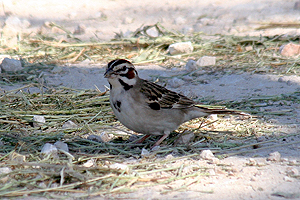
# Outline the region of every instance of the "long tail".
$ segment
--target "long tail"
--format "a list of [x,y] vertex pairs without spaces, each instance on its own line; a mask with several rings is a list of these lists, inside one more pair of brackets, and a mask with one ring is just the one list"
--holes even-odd
[[215,114],[227,114],[240,115],[244,115],[249,116],[251,115],[244,112],[237,110],[227,109],[226,107],[220,106],[203,105],[195,105],[195,106],[204,110],[205,110],[206,113]]

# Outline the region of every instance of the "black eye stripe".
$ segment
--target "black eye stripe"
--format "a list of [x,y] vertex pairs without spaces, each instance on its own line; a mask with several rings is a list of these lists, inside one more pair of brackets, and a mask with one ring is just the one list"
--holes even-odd
[[125,67],[127,66],[123,66],[123,67],[115,71],[117,72],[126,71],[127,68]]

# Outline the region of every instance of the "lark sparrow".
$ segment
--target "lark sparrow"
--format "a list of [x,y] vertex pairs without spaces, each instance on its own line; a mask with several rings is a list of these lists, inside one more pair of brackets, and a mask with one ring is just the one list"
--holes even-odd
[[114,113],[119,121],[128,128],[138,133],[147,134],[139,141],[141,142],[151,135],[163,135],[154,145],[155,146],[159,145],[170,133],[172,131],[176,129],[183,123],[192,119],[210,115],[211,114],[244,114],[238,111],[223,109],[210,109],[204,106],[198,105],[192,100],[182,95],[167,89],[161,86],[143,79],[139,78],[138,73],[132,63],[124,59],[117,59],[108,63],[107,69],[104,75],[107,78],[110,85],[110,103]]

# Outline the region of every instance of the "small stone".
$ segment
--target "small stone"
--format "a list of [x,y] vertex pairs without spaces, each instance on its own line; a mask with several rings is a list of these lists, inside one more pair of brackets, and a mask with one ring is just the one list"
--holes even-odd
[[283,77],[279,77],[278,80],[278,82],[286,82]]
[[194,137],[195,139],[195,134],[193,132],[189,132],[191,133],[183,134],[179,137],[177,141],[178,141],[178,144],[184,145],[188,145],[192,140],[193,142]]
[[202,57],[196,62],[198,66],[202,67],[205,66],[212,66],[216,65],[216,57],[212,56],[204,56]]
[[171,154],[168,154],[165,159],[168,160],[173,159],[175,157]]
[[8,58],[4,58],[2,61],[1,66],[0,66],[4,73],[5,72],[12,72],[14,73],[23,69],[21,61],[19,60],[12,59]]
[[288,158],[281,158],[281,161],[284,162],[288,162],[289,161]]
[[293,159],[294,160],[289,160],[289,165],[296,165],[297,164],[297,160]]
[[102,141],[105,142],[109,142],[111,139],[112,141],[113,135],[111,135],[105,132],[102,132],[100,135]]
[[253,47],[251,46],[246,46],[245,49],[247,51],[252,51],[253,49]]
[[128,169],[128,166],[124,164],[116,163],[112,164],[108,167],[112,169],[117,169],[124,170]]
[[294,179],[290,177],[286,176],[284,176],[283,180],[289,182],[294,182]]
[[144,157],[149,157],[150,155],[150,153],[147,149],[143,148],[141,152],[141,156]]
[[81,166],[89,168],[95,165],[95,161],[92,159],[89,160]]
[[9,176],[4,176],[2,175],[7,174],[13,171],[12,170],[12,169],[8,167],[4,167],[0,168],[0,176],[3,178],[0,178],[0,183],[5,183],[9,181]]
[[297,169],[293,167],[287,167],[286,172],[287,175],[292,176],[298,176],[299,174],[299,173],[298,169]]
[[266,159],[269,161],[280,161],[281,159],[281,155],[277,150],[276,152],[270,153],[268,158]]
[[172,87],[173,88],[177,88],[183,85],[184,83],[185,85],[185,81],[183,81],[183,80],[176,77],[171,79],[168,81],[168,86]]
[[281,55],[287,57],[291,57],[298,56],[300,53],[300,45],[291,43],[284,45],[280,47],[279,51]]
[[103,142],[100,136],[96,135],[90,135],[86,138],[89,140],[91,140],[97,142]]
[[151,27],[153,28],[150,28],[146,30],[146,34],[151,37],[158,37],[159,36],[159,32],[156,27]]
[[168,48],[168,52],[172,55],[185,53],[189,53],[193,52],[193,47],[191,42],[181,42],[179,43],[175,43],[171,44]]
[[249,163],[246,165],[252,166],[256,166],[257,164],[256,160],[252,158],[249,158]]
[[50,186],[50,188],[55,188],[59,187],[59,184],[57,183],[52,183]]
[[133,23],[134,19],[130,17],[127,16],[123,19],[122,23],[125,24],[129,24]]
[[99,135],[92,135],[88,136],[88,138],[86,139],[98,142],[109,142],[113,137],[113,135],[109,135],[108,133],[104,132],[103,132]]
[[188,62],[186,64],[185,69],[189,72],[194,71],[198,69],[196,61],[192,60],[188,60]]
[[83,35],[84,34],[86,29],[85,25],[81,24],[82,25],[78,25],[75,29],[73,33],[75,35]]
[[58,151],[56,147],[56,146],[53,145],[49,143],[45,143],[43,147],[42,148],[41,153],[45,154],[46,155],[53,153],[56,153]]
[[218,115],[216,114],[212,114],[208,116],[208,119],[214,121],[218,120]]
[[212,150],[203,150],[200,155],[201,158],[207,160],[212,160],[214,157],[215,159],[215,157],[211,151]]
[[175,17],[174,24],[179,25],[185,24],[187,20],[185,20],[187,19],[181,16],[180,16],[176,18]]
[[14,28],[17,29],[25,29],[29,27],[31,26],[29,25],[31,25],[29,21],[25,19],[21,20],[21,19],[15,16],[12,16],[8,17],[5,21],[5,26],[8,27]]
[[0,169],[0,174],[6,174],[12,172],[11,168],[7,167],[3,167],[1,168]]
[[286,84],[290,86],[294,84],[293,81],[289,80],[285,83],[288,83]]
[[38,127],[42,125],[46,122],[45,117],[40,115],[34,115],[33,118],[34,123],[33,124],[34,127]]
[[158,146],[155,146],[151,149],[153,152],[159,150],[160,148],[159,144]]
[[62,129],[74,129],[78,128],[78,124],[77,126],[73,121],[69,120],[63,124]]
[[38,182],[38,186],[41,188],[47,188],[47,186],[45,182],[40,182],[39,184]]
[[58,141],[54,143],[54,146],[58,149],[65,150],[63,151],[69,152],[68,145],[66,143],[59,141]]

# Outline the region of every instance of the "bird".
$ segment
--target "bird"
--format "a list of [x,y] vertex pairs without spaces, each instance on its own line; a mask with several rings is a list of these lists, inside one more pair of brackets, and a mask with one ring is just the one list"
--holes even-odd
[[183,123],[193,119],[207,116],[213,114],[230,114],[247,115],[247,114],[239,111],[223,108],[210,108],[204,105],[199,104],[187,97],[181,94],[177,93],[155,83],[140,78],[136,69],[132,63],[125,59],[118,59],[108,62],[104,77],[107,79],[110,86],[110,105],[116,117],[124,126],[133,131],[138,133],[145,134],[138,142],[142,142],[151,135],[160,136],[162,137],[151,147],[159,146],[163,140],[167,138],[171,132],[175,130]]

